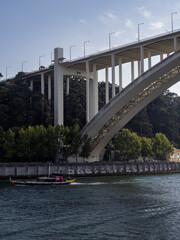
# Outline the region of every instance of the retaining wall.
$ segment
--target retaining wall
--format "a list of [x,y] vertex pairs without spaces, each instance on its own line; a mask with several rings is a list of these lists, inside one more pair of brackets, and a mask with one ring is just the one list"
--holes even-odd
[[124,162],[126,163],[118,162],[99,162],[95,163],[67,164],[56,165],[48,164],[19,164],[0,164],[0,178],[19,177],[23,178],[24,177],[29,177],[46,176],[49,174],[56,173],[64,175],[81,176],[107,175],[115,175],[132,174],[161,173],[176,172],[180,172],[180,163],[172,162],[156,162],[130,163]]

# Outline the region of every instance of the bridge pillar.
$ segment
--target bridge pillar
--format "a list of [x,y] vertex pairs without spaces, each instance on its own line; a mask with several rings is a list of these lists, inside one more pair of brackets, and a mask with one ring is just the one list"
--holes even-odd
[[119,58],[119,92],[122,91],[122,58]]
[[178,51],[177,38],[178,37],[174,37],[174,52],[177,52]]
[[30,90],[33,91],[33,80],[31,80],[30,83]]
[[140,72],[141,67],[140,62],[141,61],[138,61],[138,78],[140,75],[141,70]]
[[63,125],[64,123],[64,97],[63,86],[63,82],[64,68],[58,63],[63,61],[63,49],[61,48],[55,48],[54,51],[54,125],[61,124],[59,125]]
[[66,94],[68,97],[69,93],[69,76],[66,81]]
[[87,60],[86,65],[86,121],[89,122],[89,63]]
[[45,83],[44,82],[44,73],[41,73],[41,94],[45,95],[44,94],[44,87]]
[[151,64],[151,52],[152,51],[148,50],[148,69],[150,69],[152,65]]
[[144,72],[144,50],[142,45],[140,48],[141,65],[141,74],[145,73]]
[[98,112],[98,76],[96,66],[96,64],[93,64],[93,118]]
[[160,54],[160,61],[164,60],[163,59],[163,54]]
[[106,67],[105,70],[105,78],[106,80],[105,91],[106,101],[106,105],[109,101],[109,78],[108,67]]
[[89,121],[93,118],[94,114],[94,100],[93,85],[93,79],[89,79]]
[[111,60],[112,74],[112,99],[115,95],[115,57],[113,53],[111,56]]
[[134,61],[131,61],[131,81],[135,80],[134,79]]
[[49,73],[48,78],[48,100],[51,100],[51,75]]

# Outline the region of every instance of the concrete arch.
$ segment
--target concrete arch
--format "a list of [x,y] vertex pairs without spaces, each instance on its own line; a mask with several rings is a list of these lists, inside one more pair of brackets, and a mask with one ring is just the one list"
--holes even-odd
[[82,135],[88,134],[88,135],[92,140],[92,149],[91,156],[98,156],[103,149],[119,130],[124,127],[127,122],[129,121],[140,111],[148,104],[162,93],[167,89],[176,83],[180,80],[180,51],[178,51],[154,66],[131,83],[121,92],[114,97],[111,101],[100,110],[90,122],[86,125],[82,131]]

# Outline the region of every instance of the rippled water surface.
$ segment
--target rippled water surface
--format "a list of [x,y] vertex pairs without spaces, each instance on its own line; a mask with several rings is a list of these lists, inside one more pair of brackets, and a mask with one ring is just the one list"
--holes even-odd
[[84,178],[78,179],[77,183],[67,186],[13,186],[7,181],[0,181],[0,239],[7,240],[41,240],[39,239],[48,240],[52,239],[65,240],[132,240],[156,240],[180,240],[180,174],[169,174],[165,175],[137,176]]

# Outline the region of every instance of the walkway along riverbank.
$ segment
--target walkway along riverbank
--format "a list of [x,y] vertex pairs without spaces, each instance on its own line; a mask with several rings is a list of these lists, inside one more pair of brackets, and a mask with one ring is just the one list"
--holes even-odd
[[43,176],[46,176],[55,173],[64,175],[79,176],[87,176],[116,175],[139,174],[150,174],[165,173],[180,172],[180,163],[174,162],[147,162],[139,163],[117,162],[98,162],[94,163],[86,163],[72,164],[64,163],[57,165],[46,163],[45,164],[39,163],[23,163],[19,164],[11,163],[0,163],[0,179],[8,179],[9,177],[20,178]]

